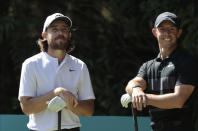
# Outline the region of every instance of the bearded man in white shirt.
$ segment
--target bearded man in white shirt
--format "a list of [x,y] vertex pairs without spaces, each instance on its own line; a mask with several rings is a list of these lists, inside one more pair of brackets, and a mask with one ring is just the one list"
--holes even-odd
[[72,56],[67,53],[72,50],[72,46],[70,44],[72,33],[71,32],[72,22],[70,18],[60,13],[54,13],[46,18],[43,29],[42,35],[43,39],[38,40],[38,43],[41,49],[41,52],[25,60],[22,66],[19,93],[18,99],[19,99],[22,110],[25,114],[29,116],[29,121],[27,125],[31,131],[50,131],[54,130],[73,131],[79,131],[81,126],[80,121],[78,116],[91,116],[94,111],[94,100],[95,98],[91,83],[89,74],[88,69],[85,63],[79,59]]

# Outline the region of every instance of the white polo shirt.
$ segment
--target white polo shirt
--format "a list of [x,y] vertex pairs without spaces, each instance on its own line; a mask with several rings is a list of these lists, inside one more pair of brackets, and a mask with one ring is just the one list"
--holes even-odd
[[[92,87],[88,70],[86,64],[80,60],[68,54],[66,56],[60,65],[58,63],[58,59],[50,56],[46,52],[42,52],[38,54],[29,58],[23,63],[22,67],[20,83],[19,94],[18,99],[21,96],[33,96],[31,97],[39,96],[45,94],[54,89],[58,87],[64,87],[75,95],[78,100],[96,99],[95,98]],[[29,115],[29,123],[27,124],[28,128],[33,130],[46,131],[57,130],[57,113],[50,111],[47,108],[39,113]],[[67,109],[62,109],[62,128],[67,128],[67,129],[81,126],[79,118],[76,114]]]

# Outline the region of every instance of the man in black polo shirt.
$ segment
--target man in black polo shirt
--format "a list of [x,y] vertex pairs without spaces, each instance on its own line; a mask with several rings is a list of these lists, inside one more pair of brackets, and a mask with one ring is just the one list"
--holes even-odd
[[154,28],[152,30],[153,35],[157,38],[158,43],[159,47],[159,52],[158,56],[154,59],[146,62],[141,66],[138,73],[136,77],[130,81],[126,87],[126,91],[130,96],[132,93],[132,103],[134,108],[137,108],[137,110],[143,110],[141,109],[149,105],[149,110],[151,117],[151,126],[154,131],[192,131],[194,130],[192,122],[192,98],[194,95],[196,86],[197,78],[196,68],[198,67],[194,59],[191,55],[187,53],[178,46],[178,38],[182,35],[182,30],[180,27],[180,22],[178,18],[175,14],[168,12],[164,12],[158,16],[155,22]]

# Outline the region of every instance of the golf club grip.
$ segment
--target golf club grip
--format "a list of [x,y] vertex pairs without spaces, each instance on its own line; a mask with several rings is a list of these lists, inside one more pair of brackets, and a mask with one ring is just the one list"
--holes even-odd
[[61,131],[61,111],[59,111],[58,114],[58,131]]
[[133,107],[132,103],[131,105],[133,116],[134,123],[135,129],[135,131],[138,131],[138,127],[137,116],[137,110],[134,108]]

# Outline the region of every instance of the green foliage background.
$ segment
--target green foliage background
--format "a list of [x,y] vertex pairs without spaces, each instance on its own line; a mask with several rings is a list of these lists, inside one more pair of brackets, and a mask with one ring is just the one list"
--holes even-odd
[[[7,0],[6,2],[2,1],[0,3],[0,48],[1,46],[0,57],[1,62],[0,67],[0,103],[1,107],[0,112],[2,114],[14,114],[22,113],[17,99],[21,67],[23,61],[27,58],[41,51],[39,49],[36,43],[37,39],[41,37],[41,35],[43,24],[47,16],[56,12],[60,12],[68,16],[72,19],[74,27],[78,30],[72,34],[75,40],[76,48],[71,54],[83,60],[87,65],[89,69],[96,98],[95,109],[95,115],[130,115],[131,113],[130,109],[123,109],[120,104],[120,98],[124,91],[127,82],[135,76],[141,64],[147,60],[155,57],[158,52],[157,42],[151,32],[155,18],[160,13],[166,11],[174,12],[182,18],[183,33],[180,44],[188,51],[198,57],[198,23],[198,2],[195,0],[168,0],[164,1],[154,0],[82,0],[59,0],[55,1],[49,0]],[[146,111],[139,113],[142,115],[147,115]]]

